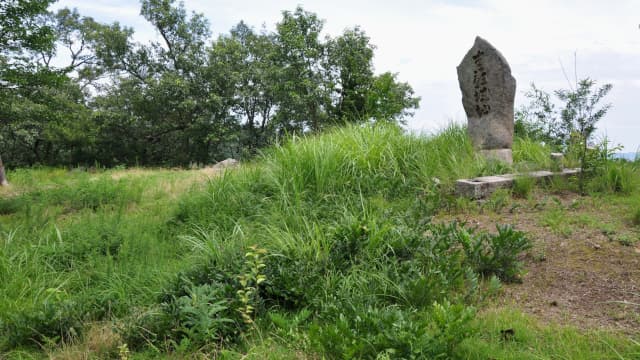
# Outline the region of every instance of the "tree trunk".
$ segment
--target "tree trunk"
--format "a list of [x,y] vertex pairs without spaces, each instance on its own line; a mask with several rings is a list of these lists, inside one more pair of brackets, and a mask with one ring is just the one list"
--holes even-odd
[[6,178],[3,163],[1,157],[0,158],[0,186],[6,186],[9,184]]

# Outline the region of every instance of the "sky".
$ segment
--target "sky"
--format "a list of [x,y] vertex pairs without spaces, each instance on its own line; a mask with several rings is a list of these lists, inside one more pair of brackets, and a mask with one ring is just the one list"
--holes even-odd
[[[322,0],[318,1],[286,0],[183,0],[187,9],[201,13],[209,20],[214,37],[226,33],[241,20],[257,29],[274,30],[283,10],[294,10],[299,4],[307,11],[314,12],[325,21],[325,34],[337,37],[346,29],[358,26],[369,36],[376,47],[374,63],[376,73],[390,71],[398,74],[400,80],[408,82],[422,99],[420,108],[408,122],[408,127],[414,131],[432,133],[452,122],[466,122],[455,68],[472,45],[476,36],[481,36],[494,45],[506,58],[517,81],[516,108],[527,101],[523,94],[532,83],[548,92],[575,84],[575,74],[579,79],[590,77],[600,84],[611,83],[614,87],[604,101],[612,104],[611,110],[598,124],[597,137],[607,136],[614,144],[622,144],[627,152],[640,151],[640,116],[636,106],[640,104],[640,0],[413,0]],[[59,0],[53,8],[77,8],[80,13],[102,22],[117,22],[134,28],[136,40],[144,42],[158,37],[157,33],[139,14],[139,2],[131,0]]]

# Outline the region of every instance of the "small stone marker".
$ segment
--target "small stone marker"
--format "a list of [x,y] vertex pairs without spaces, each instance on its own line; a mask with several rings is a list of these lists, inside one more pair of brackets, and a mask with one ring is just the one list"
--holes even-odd
[[224,160],[219,162],[212,166],[212,168],[217,169],[222,169],[231,168],[235,167],[239,165],[239,161],[235,159],[231,158],[228,158]]
[[564,154],[562,153],[551,153],[550,156],[551,157],[552,169],[553,171],[557,171],[562,170],[564,166],[563,167]]
[[468,130],[473,146],[488,158],[494,158],[505,162],[512,163],[512,147],[514,127],[514,102],[516,86],[516,80],[511,74],[510,66],[500,52],[488,42],[480,37],[476,37],[473,47],[467,53],[457,69],[459,83],[462,94],[462,101],[468,120]]

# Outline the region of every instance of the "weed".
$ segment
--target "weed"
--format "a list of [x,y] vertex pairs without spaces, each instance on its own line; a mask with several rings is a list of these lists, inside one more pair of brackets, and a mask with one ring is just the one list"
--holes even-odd
[[188,339],[189,344],[200,346],[212,342],[214,343],[222,338],[228,323],[233,323],[233,320],[225,317],[224,313],[228,308],[227,301],[223,298],[221,299],[219,291],[210,285],[201,285],[190,288],[187,295],[179,297],[175,301],[175,307],[177,318],[179,325],[177,330],[183,334],[183,339]]
[[548,226],[553,232],[566,238],[570,236],[573,232],[573,228],[568,223],[568,219],[566,215],[565,211],[562,207],[558,206],[554,208],[544,212],[540,222],[542,226]]
[[253,316],[258,294],[258,286],[268,278],[263,273],[263,268],[266,266],[263,259],[267,251],[256,246],[257,245],[251,245],[245,255],[245,264],[243,273],[238,275],[238,280],[240,288],[237,292],[241,306],[238,308],[243,320],[246,324],[253,324]]
[[605,236],[606,236],[609,241],[613,241],[617,232],[614,226],[610,224],[603,224],[601,227],[601,233]]
[[602,163],[595,169],[595,173],[587,185],[588,190],[595,192],[606,192],[628,194],[632,193],[640,185],[638,179],[638,169],[636,163],[632,163],[624,161],[609,160],[600,162]]
[[523,232],[517,231],[508,225],[496,225],[498,233],[494,235],[483,233],[476,237],[466,244],[466,252],[474,267],[480,274],[489,275],[493,274],[504,281],[517,281],[522,269],[522,264],[518,259],[521,253],[531,248],[531,243]]
[[636,208],[632,210],[631,222],[636,226],[640,226],[640,206],[637,206]]
[[528,176],[518,176],[514,181],[512,191],[515,196],[522,198],[529,198],[534,188],[536,179]]
[[624,246],[631,246],[635,244],[636,240],[631,238],[631,236],[627,234],[624,234],[619,236],[618,235],[617,242]]
[[492,211],[496,213],[500,212],[508,205],[511,200],[511,193],[510,189],[499,189],[492,193],[489,199],[485,202],[484,206],[488,207]]

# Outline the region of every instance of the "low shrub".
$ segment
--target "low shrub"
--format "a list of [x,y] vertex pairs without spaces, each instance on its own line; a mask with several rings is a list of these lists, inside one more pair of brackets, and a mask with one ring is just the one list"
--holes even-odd
[[181,287],[163,295],[164,300],[156,306],[152,306],[145,310],[135,311],[122,323],[119,330],[124,341],[133,349],[138,349],[150,345],[171,349],[192,350],[200,348],[206,345],[235,341],[243,326],[240,314],[237,310],[240,306],[235,295],[236,288],[229,284],[212,281],[202,284],[194,284],[189,279],[183,278]]
[[70,341],[76,338],[82,333],[84,317],[84,305],[76,301],[64,299],[48,299],[40,304],[27,308],[18,310],[8,314],[3,314],[0,318],[0,351],[8,350],[20,346],[37,347],[45,343],[55,343],[65,341]]
[[495,275],[502,280],[507,282],[517,280],[522,268],[522,264],[518,259],[519,255],[523,252],[531,248],[532,244],[523,232],[517,231],[509,225],[497,225],[497,235],[482,233],[477,236],[471,238],[471,241],[465,243],[465,249],[470,260],[476,270],[483,275]]
[[475,309],[462,305],[452,305],[446,301],[441,304],[436,302],[427,310],[418,312],[402,309],[396,306],[384,307],[370,307],[349,312],[336,314],[330,319],[325,318],[323,323],[314,323],[310,329],[310,342],[324,355],[332,359],[354,358],[377,359],[433,359],[454,357],[458,346],[471,332],[470,322],[474,317]]

